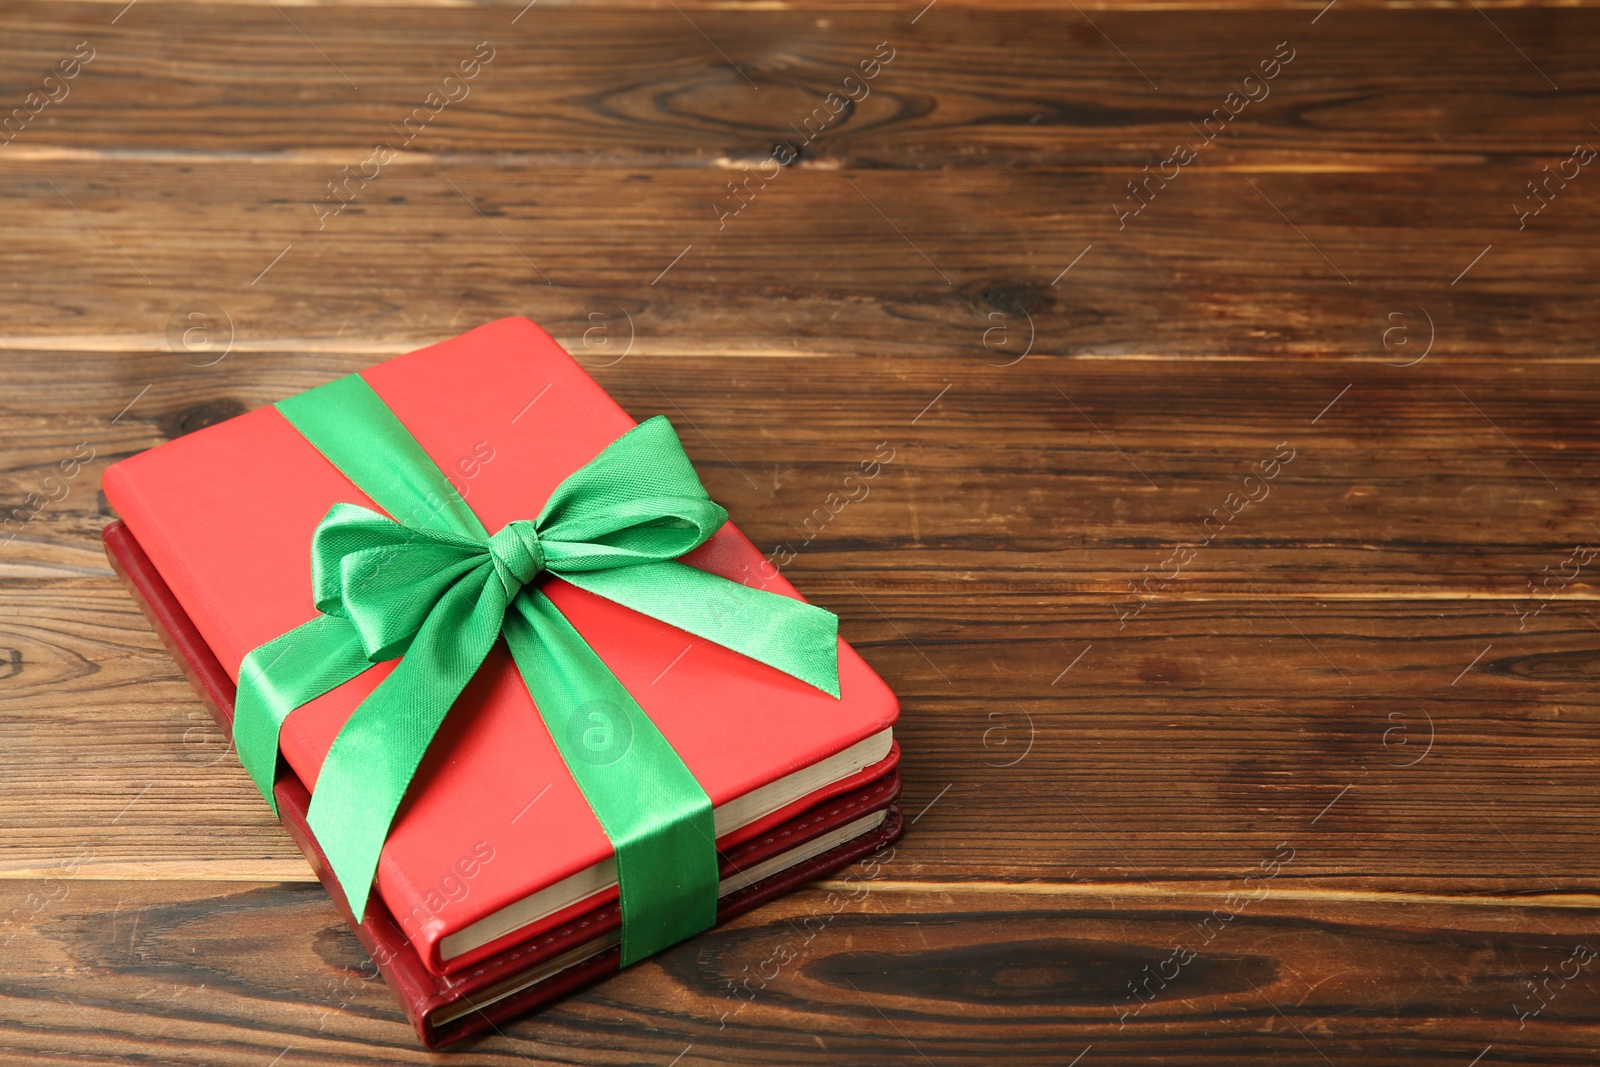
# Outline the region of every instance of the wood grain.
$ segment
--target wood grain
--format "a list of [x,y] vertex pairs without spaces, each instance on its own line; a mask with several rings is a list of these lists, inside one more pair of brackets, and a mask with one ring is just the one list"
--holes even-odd
[[[102,558],[100,474],[114,460],[496,317],[524,314],[547,326],[634,416],[670,415],[709,489],[901,695],[908,834],[870,884],[836,877],[669,952],[452,1057],[461,1064],[1312,1064],[1579,1064],[1593,1061],[1600,868],[1595,853],[1600,587],[1596,583],[1595,178],[1548,179],[1596,131],[1593,5],[1145,2],[717,3],[40,3],[0,10],[0,119],[85,39],[95,50],[64,96],[0,138],[0,523],[0,752],[0,1060],[9,1063],[363,1064],[432,1062]],[[378,174],[326,198],[483,40],[495,56]],[[1285,40],[1295,57],[1177,176],[1141,184]],[[789,165],[742,184],[882,42],[895,56]],[[858,500],[844,477],[875,458],[882,468]]]
[[[514,19],[524,5],[382,12],[369,7],[142,4],[111,27],[102,6],[27,2],[10,5],[0,20],[0,67],[17,72],[4,97],[36,88],[23,72],[48,70],[87,36],[97,54],[62,100],[0,152],[71,159],[73,153],[152,157],[318,159],[334,182],[380,142],[422,156],[649,168],[754,166],[782,142],[797,147],[804,164],[829,168],[1066,167],[1139,171],[1168,157],[1179,141],[1201,146],[1206,118],[1218,139],[1201,153],[1206,165],[1259,170],[1401,171],[1496,164],[1536,171],[1592,135],[1584,94],[1597,88],[1588,43],[1600,22],[1594,10],[1497,10],[1492,22],[1470,6],[1426,11],[1337,9],[1312,24],[1321,4],[1261,10],[1244,19],[1187,11],[979,10],[942,3],[913,24],[919,4],[864,10],[704,10],[692,19],[666,5],[627,14],[628,34],[613,33],[614,7],[557,7]],[[472,78],[447,87],[441,81],[481,43],[493,58]],[[432,91],[452,98],[425,126],[397,129]],[[1261,98],[1246,104],[1226,100],[1231,91]],[[1260,84],[1261,63],[1276,76]]]
[[[1009,347],[1026,341],[1026,322],[1000,312],[1011,340],[984,345],[982,318],[950,336],[944,354],[752,359],[623,353],[626,320],[607,321],[610,338],[571,327],[563,339],[636,419],[664,413],[676,422],[709,487],[747,534],[794,573],[811,595],[847,598],[860,590],[938,590],[957,580],[970,594],[1093,595],[1113,626],[1112,606],[1185,595],[1227,598],[1488,598],[1518,632],[1568,604],[1578,612],[1599,593],[1592,565],[1568,558],[1600,538],[1587,498],[1600,456],[1594,416],[1600,385],[1588,363],[1548,363],[1537,368],[1461,362],[1443,353],[1406,368],[1368,360],[1311,366],[1255,361],[1146,362],[1032,353],[1014,362]],[[189,367],[171,352],[17,352],[12,353],[0,440],[12,462],[0,475],[0,500],[20,508],[63,458],[94,449],[84,473],[0,551],[0,575],[34,579],[108,573],[97,533],[111,516],[95,489],[106,463],[364,366],[379,357],[369,352],[234,352],[212,367]],[[860,465],[887,458],[876,478],[861,483]],[[1259,466],[1292,455],[1264,482]],[[1194,557],[1180,567],[1171,557],[1185,545]]]
[[[916,356],[969,352],[994,365],[1012,360],[1032,320],[1035,351],[1080,359],[1345,360],[1402,364],[1417,359],[1426,334],[1453,361],[1592,361],[1587,307],[1597,298],[1595,273],[1583,269],[1597,238],[1596,184],[1573,183],[1521,232],[1512,206],[1526,179],[1486,169],[1461,173],[1248,175],[1196,169],[1158,193],[1136,218],[1117,220],[1133,204],[1123,175],[964,169],[850,176],[819,170],[786,171],[720,230],[711,205],[725,193],[722,173],[424,163],[397,167],[321,231],[313,211],[330,168],[303,164],[20,161],[0,171],[0,213],[15,262],[6,279],[15,310],[3,343],[13,349],[137,351],[168,348],[173,314],[196,299],[212,302],[231,320],[235,350],[254,354],[265,384],[275,354],[311,349],[390,355],[507,314],[527,314],[570,341],[607,322],[616,341],[629,334],[640,354]],[[109,418],[150,379],[104,397]],[[68,259],[71,272],[24,268]]]
[[[835,890],[807,889],[677,948],[448,1058],[460,1064],[621,1063],[898,1064],[991,1062],[998,1049],[1017,1062],[1064,1065],[1090,1045],[1095,1063],[1425,1064],[1583,1063],[1600,1030],[1595,1012],[1594,909],[1304,901],[1285,895],[1252,863],[1258,879],[1209,896],[1050,895],[941,888],[934,892],[858,877]],[[97,1062],[124,1054],[212,1064],[439,1063],[409,1047],[410,1032],[320,889],[310,886],[78,881],[50,888],[0,882],[0,908],[39,909],[8,947],[8,976],[0,992],[0,1045],[17,1065]]]
[[[1501,605],[1476,601],[1183,601],[1154,604],[1120,631],[1107,605],[1089,598],[937,594],[873,590],[821,594],[814,599],[842,615],[842,631],[901,694],[907,810],[920,818],[902,847],[904,873],[941,880],[1012,878],[1145,884],[1225,879],[1262,849],[1299,834],[1315,838],[1286,882],[1364,893],[1539,894],[1592,898],[1600,893],[1600,865],[1589,842],[1599,810],[1588,753],[1600,728],[1593,683],[1600,639],[1593,619],[1555,609],[1518,634]],[[54,583],[50,605],[12,593],[4,606],[33,624],[2,634],[23,664],[0,708],[10,748],[0,818],[8,828],[0,868],[14,875],[47,870],[64,851],[90,850],[89,874],[115,876],[152,857],[151,876],[259,877],[267,860],[277,876],[309,877],[217,733],[194,711],[182,681],[127,605],[101,579]],[[62,779],[83,779],[63,796]]]

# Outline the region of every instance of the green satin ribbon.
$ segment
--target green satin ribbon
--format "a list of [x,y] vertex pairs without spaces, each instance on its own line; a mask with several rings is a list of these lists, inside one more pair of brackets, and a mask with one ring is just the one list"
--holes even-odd
[[740,584],[674,561],[705,542],[728,518],[705,492],[667,419],[657,416],[632,429],[558,486],[534,521],[513,521],[491,536],[397,417],[358,374],[279,402],[277,407],[296,429],[390,517],[350,503],[335,504],[312,534],[311,561],[317,618],[251,650],[240,669],[233,737],[242,762],[273,809],[280,727],[291,711],[383,661],[400,658],[397,667],[354,711],[329,750],[314,789],[307,819],[355,913],[363,916],[380,853],[396,811],[443,718],[498,639],[503,636],[549,733],[615,849],[623,920],[622,963],[629,964],[714,924],[719,881],[711,803],[699,784],[632,696],[535,583],[543,572],[781,670],[838,698],[837,617],[820,608]]

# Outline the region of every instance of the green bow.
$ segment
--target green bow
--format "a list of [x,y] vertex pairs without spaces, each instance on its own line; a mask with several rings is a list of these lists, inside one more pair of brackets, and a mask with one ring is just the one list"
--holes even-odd
[[659,415],[632,429],[558,486],[534,521],[513,521],[491,536],[395,415],[357,374],[278,403],[283,415],[353,483],[400,522],[355,504],[334,504],[312,535],[312,578],[318,617],[252,650],[241,663],[234,733],[241,761],[273,808],[279,732],[288,713],[382,661],[400,657],[399,665],[354,711],[326,755],[307,818],[356,916],[362,916],[388,829],[423,756],[453,703],[502,635],[564,760],[616,850],[623,920],[624,966],[715,923],[718,873],[710,800],[635,700],[536,584],[543,572],[774,667],[838,698],[837,616],[803,602],[751,588],[674,561],[712,537],[728,516],[705,492],[668,421]]

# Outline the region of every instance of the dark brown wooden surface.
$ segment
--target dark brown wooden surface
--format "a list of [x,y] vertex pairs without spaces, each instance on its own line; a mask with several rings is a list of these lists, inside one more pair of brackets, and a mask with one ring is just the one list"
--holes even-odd
[[[1337,5],[795,4],[273,5],[17,3],[0,10],[0,121],[86,40],[95,57],[0,150],[0,498],[17,536],[0,545],[0,1062],[7,1064],[987,1064],[1592,1064],[1600,924],[1600,582],[1595,175],[1548,181],[1539,215],[1527,187],[1600,138],[1594,9],[1470,3],[1406,10]],[[637,416],[670,415],[715,497],[815,600],[900,694],[909,831],[877,878],[808,888],[449,1057],[428,1057],[99,552],[107,463],[386,357],[511,313],[540,320]],[[335,218],[312,210],[483,40],[495,57]],[[738,207],[726,185],[758,167],[883,41],[895,49],[870,91]],[[1175,179],[1128,196],[1284,40],[1295,57]],[[828,513],[846,473],[893,450],[866,497]],[[200,307],[213,347],[180,332]]]

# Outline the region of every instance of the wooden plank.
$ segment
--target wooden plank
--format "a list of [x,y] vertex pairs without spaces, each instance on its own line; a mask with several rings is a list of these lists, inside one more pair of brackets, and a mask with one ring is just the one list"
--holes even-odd
[[[672,417],[710,489],[760,547],[797,575],[810,594],[849,600],[857,588],[938,590],[958,581],[968,594],[1090,595],[1109,624],[1144,600],[1374,597],[1491,598],[1505,631],[1543,625],[1547,610],[1585,611],[1598,594],[1591,547],[1600,537],[1585,499],[1600,470],[1599,384],[1588,364],[1549,363],[1535,370],[1433,356],[1409,368],[1370,362],[1301,367],[1250,361],[1158,362],[1072,359],[1036,352],[1007,367],[1027,322],[997,311],[946,331],[945,354],[773,359],[626,354],[627,320],[610,321],[586,348],[581,320],[551,326],[634,417]],[[367,366],[381,353],[234,352],[212,367],[189,367],[173,353],[13,352],[0,439],[0,497],[34,518],[0,549],[0,576],[37,579],[108,573],[97,535],[112,515],[96,490],[105,465],[185,432]],[[75,479],[60,477],[59,465],[93,452]],[[1424,345],[1426,324],[1411,311],[1418,336],[1395,357]],[[1007,346],[983,332],[1009,320]],[[1382,318],[1371,324],[1373,346],[1381,351]],[[502,435],[486,425],[485,439],[506,448]]]
[[[1600,811],[1591,760],[1600,721],[1593,681],[1597,622],[1553,608],[1520,634],[1501,604],[1481,601],[1200,601],[1155,603],[1121,629],[1105,603],[1046,595],[971,595],[948,585],[943,591],[821,590],[816,601],[842,614],[842,630],[899,693],[907,813],[916,819],[902,849],[904,878],[1034,879],[1142,885],[1216,881],[1290,836],[1304,853],[1286,882],[1342,891],[1468,894],[1593,894],[1600,863],[1589,842]],[[84,578],[0,593],[0,643],[15,649],[18,667],[0,698],[8,754],[0,800],[0,871],[37,872],[86,849],[91,874],[118,877],[139,863],[150,876],[260,877],[265,870],[307,873],[138,615],[109,580]]]
[[[184,157],[196,167],[221,158],[318,159],[316,189],[362,167],[377,142],[425,156],[632,167],[757,165],[779,141],[796,143],[805,163],[829,168],[1082,167],[1140,171],[1190,141],[1208,167],[1366,171],[1507,164],[1534,173],[1592,136],[1583,95],[1597,84],[1591,41],[1600,14],[1567,8],[1415,10],[1250,4],[1256,10],[1170,10],[1171,4],[1088,15],[1080,8],[1002,10],[943,3],[916,17],[920,5],[748,10],[719,3],[691,18],[663,3],[628,13],[629,34],[614,33],[615,5],[455,7],[294,6],[142,3],[112,24],[106,5],[28,2],[0,14],[0,68],[17,71],[2,99],[9,110],[35,89],[57,96],[3,149],[11,158]],[[93,58],[74,81],[43,87],[40,79],[86,40]],[[422,122],[397,130],[432,94]],[[844,84],[865,62],[875,78]],[[443,83],[465,61],[472,79]],[[1523,182],[1508,178],[1507,203]]]
[[[794,1064],[821,1062],[912,1064],[1008,1061],[1062,1065],[1092,1046],[1081,1063],[1203,1065],[1261,1062],[1292,1064],[1548,1064],[1584,1064],[1600,1034],[1594,974],[1595,909],[1305,901],[1277,890],[1299,859],[1293,844],[1253,860],[1227,894],[1138,898],[940,889],[930,892],[892,880],[900,858],[889,853],[831,890],[806,889],[627,971],[452,1057],[471,1064],[562,1063]],[[7,946],[7,975],[0,987],[0,1043],[9,1064],[32,1065],[156,1060],[214,1065],[428,1063],[353,939],[315,886],[69,881],[0,884],[0,912],[31,916]]]
[[[1469,171],[1442,185],[1431,173],[1246,175],[1202,170],[1182,177],[1128,220],[1123,175],[956,170],[847,176],[813,169],[788,172],[720,231],[710,205],[725,192],[720,173],[422,163],[395,167],[373,191],[319,231],[312,207],[329,172],[327,165],[220,163],[208,166],[144,162],[15,163],[0,173],[0,208],[10,253],[0,267],[13,307],[0,344],[67,351],[166,348],[175,313],[201,299],[229,315],[238,352],[400,352],[505,314],[527,314],[569,338],[609,321],[616,337],[628,322],[638,352],[735,355],[979,353],[986,331],[1008,316],[1016,338],[1031,315],[1036,352],[1077,358],[1324,359],[1407,362],[1416,350],[1385,347],[1386,330],[1403,321],[1420,338],[1425,315],[1452,362],[1593,360],[1586,313],[1600,283],[1587,268],[1600,225],[1591,205],[1600,186],[1575,183],[1519,233],[1512,205],[1523,181],[1494,171]],[[998,365],[1012,358],[1010,348],[975,360]]]

